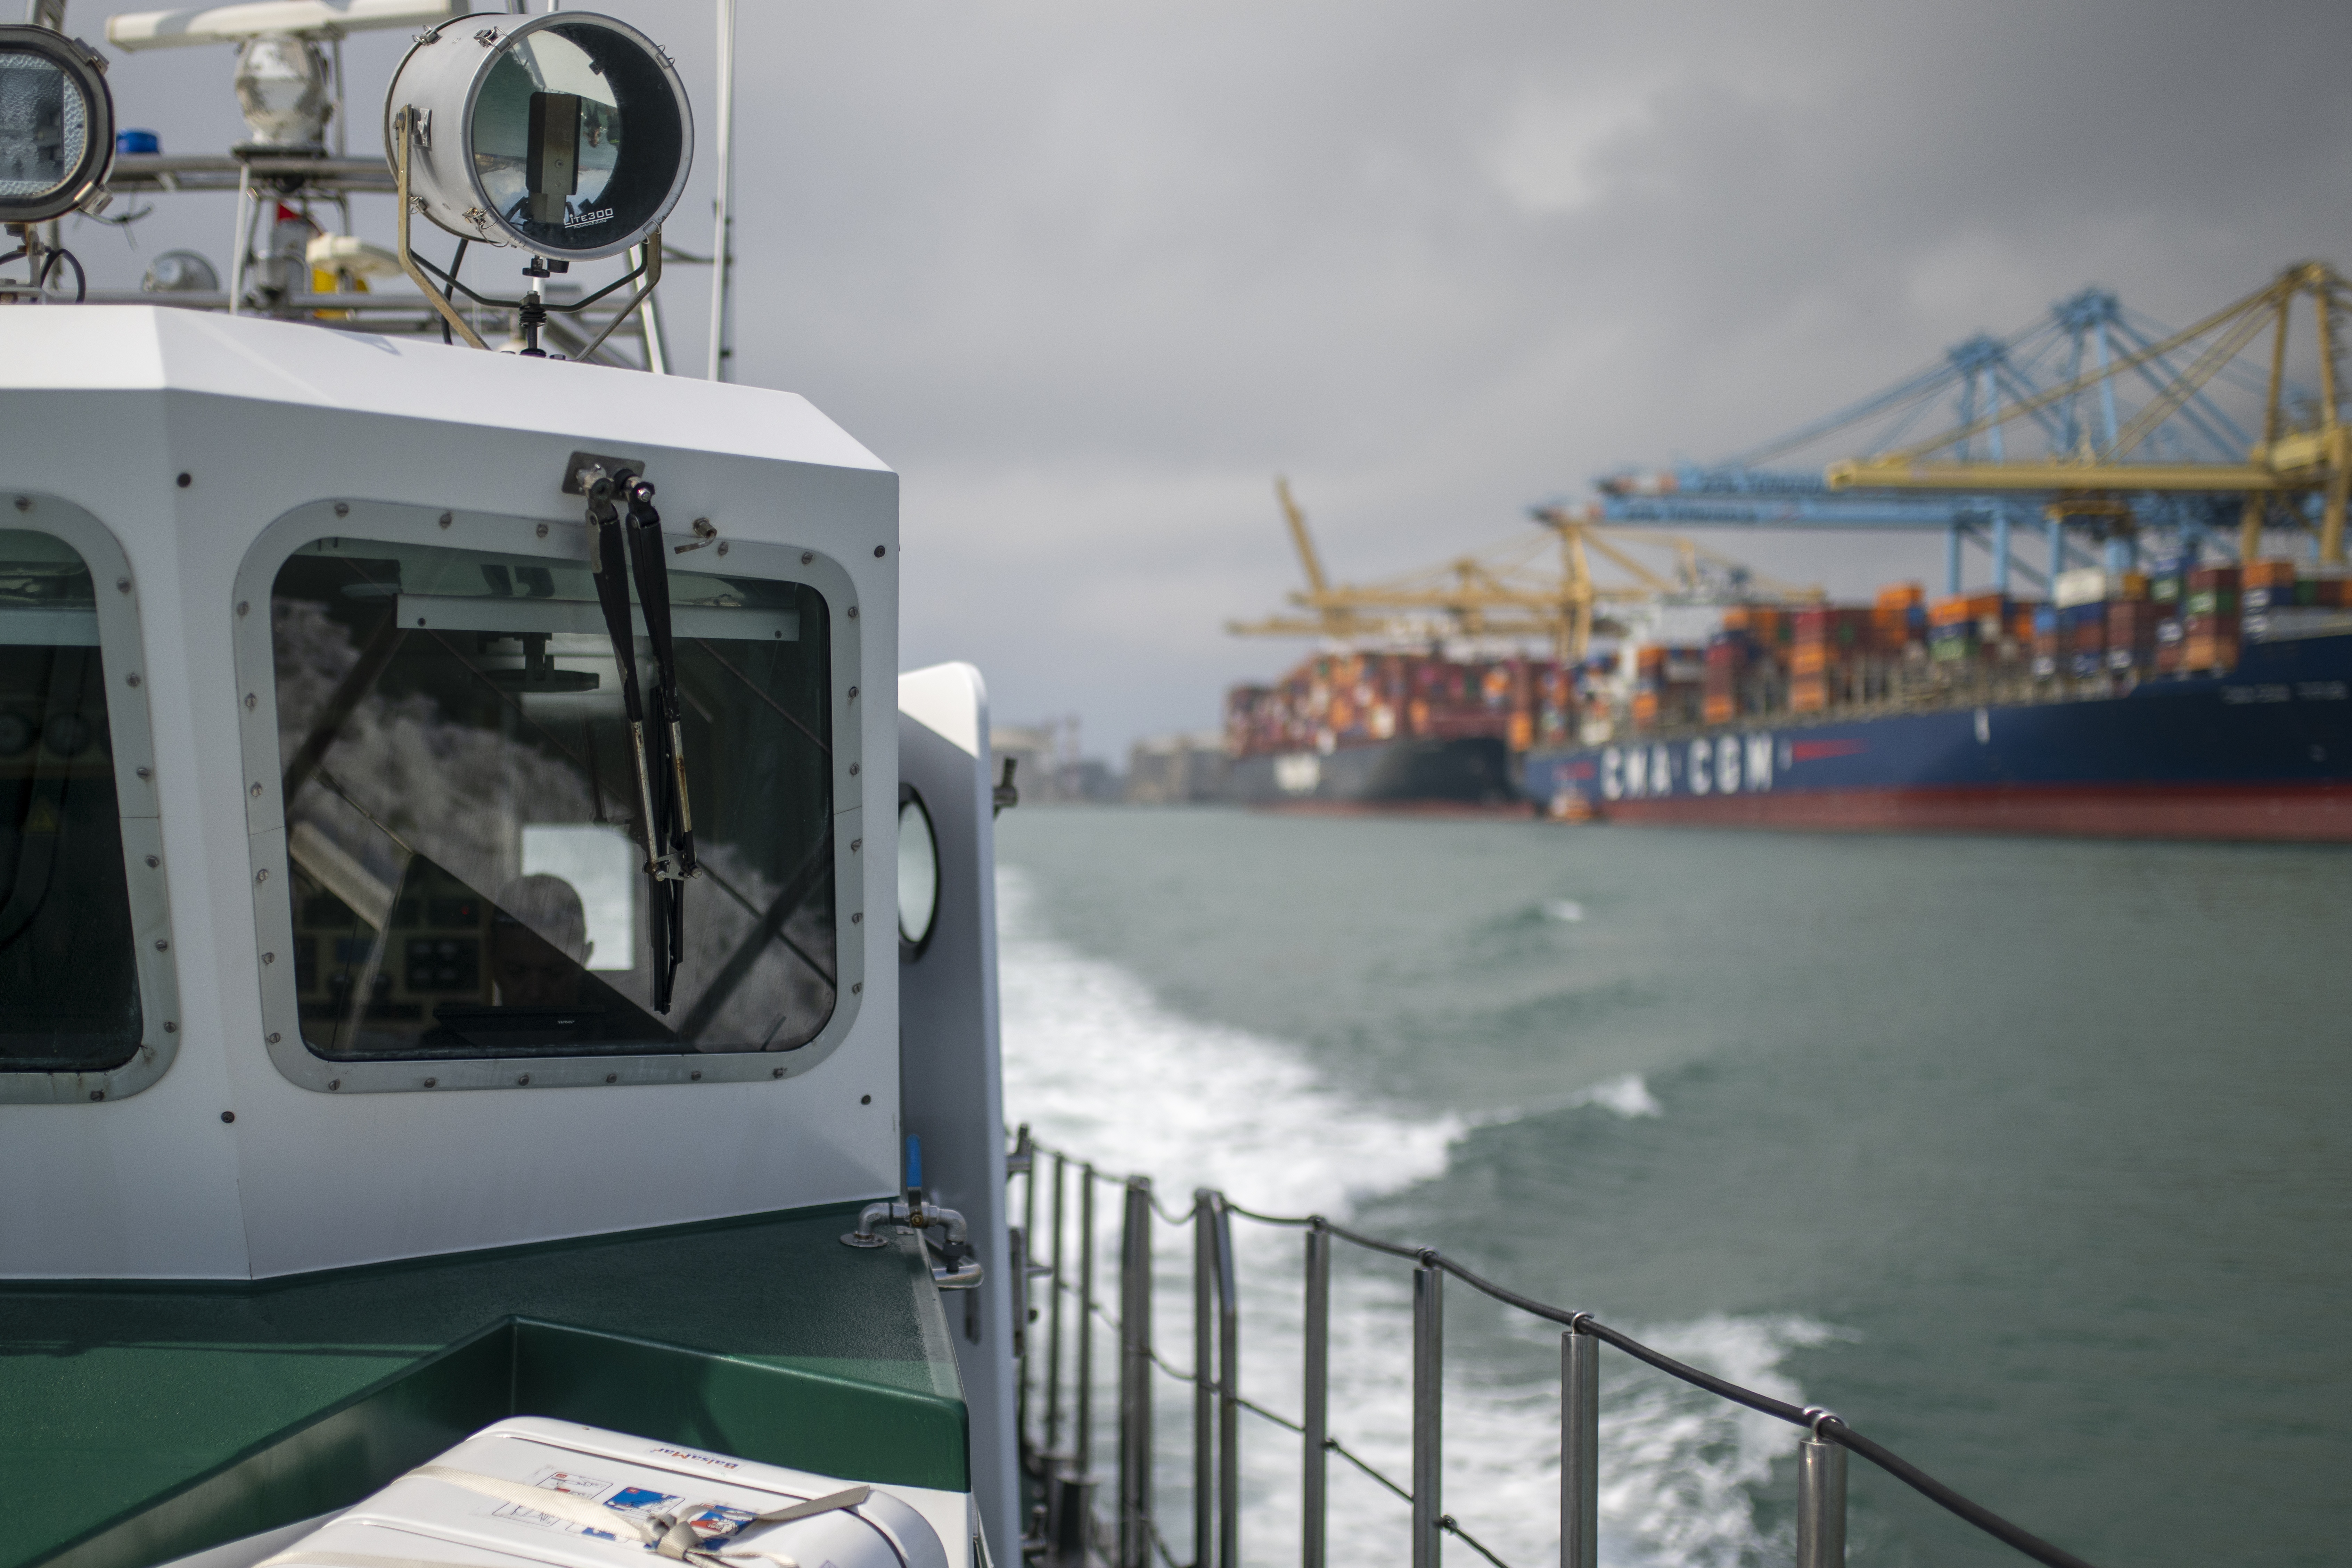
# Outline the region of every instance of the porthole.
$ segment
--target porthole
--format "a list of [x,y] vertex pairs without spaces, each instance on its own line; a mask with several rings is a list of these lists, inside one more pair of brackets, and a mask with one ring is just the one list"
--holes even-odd
[[928,945],[936,926],[940,889],[940,863],[934,826],[919,792],[902,786],[898,817],[898,932],[903,958],[918,958]]

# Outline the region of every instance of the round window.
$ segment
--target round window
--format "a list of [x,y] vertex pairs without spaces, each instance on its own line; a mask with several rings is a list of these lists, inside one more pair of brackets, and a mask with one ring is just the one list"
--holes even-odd
[[934,828],[921,798],[910,791],[903,797],[898,815],[898,933],[909,956],[919,953],[929,942],[936,922],[940,886],[940,862]]

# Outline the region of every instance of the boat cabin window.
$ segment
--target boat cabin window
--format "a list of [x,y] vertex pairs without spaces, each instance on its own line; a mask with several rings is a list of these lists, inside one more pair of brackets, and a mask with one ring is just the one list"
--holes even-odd
[[0,531],[0,1071],[104,1071],[127,1064],[142,1040],[142,1013],[93,578],[84,559],[65,541],[37,531]]
[[[294,939],[291,968],[305,1045],[334,1062],[788,1050],[812,1040],[832,1015],[836,989],[826,605],[805,584],[721,575],[677,556],[669,574],[687,793],[700,873],[685,881],[674,996],[658,1011],[642,790],[614,644],[587,563],[332,539],[298,550],[275,578],[271,617]],[[650,696],[658,671],[641,609],[633,612],[637,679]]]

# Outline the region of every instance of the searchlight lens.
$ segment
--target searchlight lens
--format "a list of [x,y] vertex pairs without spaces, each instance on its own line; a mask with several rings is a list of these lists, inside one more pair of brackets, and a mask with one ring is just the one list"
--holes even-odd
[[434,221],[455,234],[515,246],[549,258],[593,258],[617,254],[659,226],[680,195],[691,159],[692,126],[683,87],[661,51],[626,25],[601,16],[566,11],[544,15],[502,33],[493,26],[468,32],[473,23],[507,20],[502,15],[465,18],[414,49],[395,78],[386,108],[388,153],[397,162],[389,123],[404,102],[427,116],[428,135],[411,179]]
[[0,26],[0,222],[17,224],[46,221],[75,208],[101,181],[112,158],[113,132],[111,101],[102,78],[78,46],[44,27]]

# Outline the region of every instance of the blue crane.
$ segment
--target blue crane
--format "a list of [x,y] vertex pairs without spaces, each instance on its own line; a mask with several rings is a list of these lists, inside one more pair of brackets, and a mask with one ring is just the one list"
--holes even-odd
[[[1950,347],[1937,361],[1860,401],[1758,447],[1712,464],[1679,463],[1665,470],[1625,468],[1598,478],[1595,520],[1619,524],[1702,524],[1881,531],[1940,530],[1946,533],[1948,591],[1960,591],[1964,545],[1974,543],[1990,553],[1992,587],[2006,592],[2014,574],[2040,586],[2077,561],[2091,563],[2082,534],[2101,544],[2111,570],[2129,566],[2142,534],[2160,531],[2185,551],[2222,547],[2239,501],[2233,496],[2177,492],[2101,499],[2051,500],[2041,508],[2048,548],[2046,574],[2014,559],[2013,537],[2031,523],[2033,498],[2010,493],[1975,495],[1830,487],[1821,467],[1774,468],[1772,462],[1839,437],[1850,447],[1864,435],[1871,450],[1891,448],[1937,411],[1958,412],[1959,435],[1948,449],[1958,463],[2007,459],[2004,408],[2016,414],[2047,451],[2069,455],[2113,446],[2128,416],[2118,407],[2117,375],[2104,374],[2123,359],[2153,396],[2174,404],[2146,443],[2156,455],[2177,463],[2239,462],[2254,440],[2215,394],[2230,387],[2258,394],[2266,389],[2234,364],[2184,395],[2169,396],[2184,378],[2161,348],[2171,329],[2122,305],[2115,291],[2093,285],[2054,304],[2044,317],[2003,338],[1981,332]],[[1562,510],[1558,501],[1535,509],[1540,515]]]

